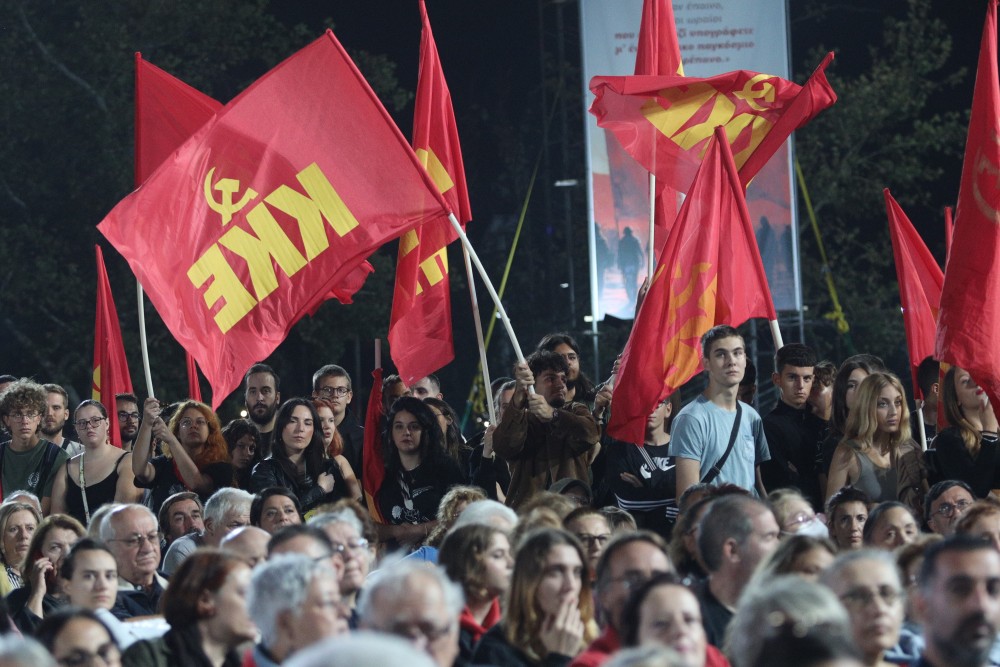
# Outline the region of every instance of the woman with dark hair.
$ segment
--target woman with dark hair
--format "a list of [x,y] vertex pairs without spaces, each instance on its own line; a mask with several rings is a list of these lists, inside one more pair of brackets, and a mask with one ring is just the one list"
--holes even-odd
[[[217,489],[233,485],[233,468],[229,461],[229,454],[218,417],[210,407],[197,401],[190,400],[180,403],[167,424],[161,416],[161,403],[151,396],[144,402],[144,416],[137,435],[132,455],[132,466],[137,487],[151,489],[150,507],[155,514],[168,497],[180,491],[195,491],[205,502]],[[151,458],[153,435],[160,440],[164,454]]]
[[337,428],[332,401],[324,398],[315,398],[311,401],[316,410],[322,432],[324,446],[327,457],[336,461],[350,491],[347,497],[363,501],[363,493],[355,471],[344,454],[344,441]]
[[109,423],[106,408],[100,402],[89,399],[80,403],[74,414],[74,425],[84,448],[83,452],[71,458],[56,472],[52,487],[51,514],[68,514],[85,526],[89,523],[92,513],[102,505],[112,502],[139,502],[143,492],[134,485],[134,476],[129,458],[131,454],[110,444],[108,436]]
[[44,616],[63,605],[65,600],[58,575],[62,560],[69,552],[74,543],[86,534],[85,528],[74,518],[64,514],[54,514],[43,519],[34,532],[23,568],[26,584],[6,597],[12,620],[22,633],[29,634],[33,632]]
[[250,519],[251,525],[259,527],[273,535],[285,526],[301,524],[302,520],[301,506],[297,497],[291,491],[284,487],[270,487],[255,495],[250,507]]
[[446,454],[443,448],[441,431],[432,411],[420,399],[404,396],[395,401],[387,415],[386,430],[383,435],[383,454],[385,465],[385,478],[375,497],[386,524],[379,524],[380,541],[392,540],[405,545],[414,545],[426,538],[435,524],[435,518],[441,499],[452,486],[463,483],[464,476],[457,463]]
[[476,664],[494,664],[509,667],[559,667],[568,665],[598,633],[593,618],[593,601],[589,578],[585,576],[586,558],[580,543],[572,534],[560,529],[539,529],[526,535],[516,552],[510,590],[505,602],[502,619],[485,634],[474,650],[472,662]]
[[229,460],[234,470],[234,481],[237,488],[246,489],[250,488],[250,481],[255,454],[261,445],[261,435],[255,424],[251,420],[241,418],[230,421],[222,430],[222,434],[225,441],[229,455]]
[[250,567],[240,558],[215,549],[198,549],[182,563],[170,580],[170,584],[162,598],[162,611],[170,629],[164,636],[154,640],[141,640],[129,647],[123,656],[122,663],[125,667],[170,667],[178,664],[187,667],[238,667],[241,663],[238,647],[256,638],[257,631],[249,616],[246,601],[251,575]]
[[918,523],[912,510],[906,505],[897,501],[886,501],[872,508],[864,525],[863,532],[863,542],[867,546],[891,550],[914,541],[920,534]]
[[34,636],[52,655],[60,666],[79,665],[93,665],[98,657],[105,667],[120,667],[122,663],[120,649],[111,630],[93,611],[88,609],[73,608],[54,612],[42,621]]
[[949,427],[942,430],[934,439],[935,459],[941,480],[960,480],[969,484],[978,498],[985,498],[997,484],[997,470],[1000,465],[1000,447],[998,443],[998,421],[987,395],[966,370],[953,366],[945,374],[942,390],[944,410]]
[[303,398],[294,398],[285,402],[278,411],[272,437],[271,454],[254,467],[251,482],[251,489],[258,493],[270,487],[284,487],[292,491],[299,500],[302,512],[306,513],[321,504],[334,502],[349,495],[349,490],[337,462],[325,457],[322,432],[317,413],[310,400]]
[[444,447],[447,454],[458,463],[462,471],[468,471],[470,467],[470,460],[472,449],[467,445],[459,427],[459,419],[457,413],[448,403],[441,399],[430,397],[423,400],[435,415],[438,424],[442,431]]

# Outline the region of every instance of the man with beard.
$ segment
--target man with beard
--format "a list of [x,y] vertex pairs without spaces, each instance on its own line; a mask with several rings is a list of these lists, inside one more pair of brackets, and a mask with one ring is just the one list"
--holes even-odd
[[576,401],[593,404],[596,394],[594,383],[580,370],[580,348],[574,338],[566,332],[547,334],[538,344],[536,350],[554,352],[565,359],[568,367],[566,380],[567,390],[567,401]]
[[64,437],[63,432],[64,426],[70,415],[68,394],[64,388],[55,384],[44,384],[44,388],[47,393],[47,410],[42,420],[40,430],[44,438],[55,444],[64,450],[70,458],[83,451],[83,445]]
[[[507,505],[516,509],[538,491],[546,489],[555,481],[571,477],[588,483],[590,465],[598,450],[599,428],[587,404],[567,401],[566,381],[568,366],[564,358],[556,352],[536,351],[523,363],[515,365],[516,387],[510,404],[504,412],[493,435],[493,447],[497,455],[509,464],[511,471],[511,482],[505,501]],[[535,393],[528,392],[534,384]]]
[[116,409],[123,451],[132,451],[140,426],[141,413],[138,406],[138,399],[134,394],[128,393],[116,394]]
[[250,367],[245,376],[245,407],[249,418],[258,428],[261,434],[261,445],[257,451],[256,462],[265,458],[270,455],[271,436],[274,426],[277,409],[281,402],[280,387],[280,379],[274,370],[266,364],[258,363]]
[[916,667],[984,667],[990,664],[989,654],[1000,626],[1000,555],[990,542],[967,535],[956,535],[928,547],[918,577],[918,587],[915,599],[915,611],[924,628],[925,650]]

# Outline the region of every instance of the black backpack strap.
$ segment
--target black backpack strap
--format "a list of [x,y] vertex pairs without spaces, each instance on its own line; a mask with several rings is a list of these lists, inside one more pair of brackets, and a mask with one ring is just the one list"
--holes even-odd
[[705,475],[701,482],[707,484],[712,482],[721,472],[734,447],[741,421],[741,405],[739,401],[736,402],[736,415],[726,450],[720,458]]

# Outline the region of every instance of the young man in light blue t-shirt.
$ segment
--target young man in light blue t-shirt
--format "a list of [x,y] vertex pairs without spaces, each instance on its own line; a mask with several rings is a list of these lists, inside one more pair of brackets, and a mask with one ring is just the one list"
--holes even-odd
[[[678,498],[690,486],[704,479],[725,454],[737,414],[737,393],[746,368],[746,353],[743,339],[736,329],[727,325],[717,325],[702,336],[703,364],[708,376],[708,386],[700,396],[682,409],[673,422],[670,445],[671,453],[676,459],[676,493]],[[716,485],[731,483],[764,497],[765,491],[759,477],[759,465],[770,457],[760,415],[749,404],[739,403],[741,416],[734,446],[719,472],[710,482]]]

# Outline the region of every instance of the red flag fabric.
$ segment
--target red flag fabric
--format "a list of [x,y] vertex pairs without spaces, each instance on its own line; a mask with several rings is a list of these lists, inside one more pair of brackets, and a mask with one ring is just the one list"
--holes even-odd
[[196,358],[213,390],[213,408],[238,386],[247,367],[271,353],[296,322],[382,244],[423,223],[445,218],[450,210],[396,126],[331,31],[283,62],[228,104],[179,149],[142,186],[113,209],[98,227],[130,264],[173,336]]
[[934,341],[943,280],[943,272],[906,215],[887,188],[884,193],[900,296],[915,397],[923,400],[917,378],[917,369],[923,359],[934,354]]
[[110,286],[101,247],[95,245],[97,273],[97,283],[92,395],[93,399],[101,402],[107,409],[109,420],[109,438],[116,447],[122,447],[115,397],[119,393],[132,393],[133,391],[121,334],[118,316]]
[[683,68],[671,0],[644,0],[634,74],[639,75],[683,75]]
[[701,368],[700,337],[713,326],[723,323],[738,326],[751,317],[777,318],[747,207],[744,192],[724,130],[718,127],[657,263],[653,278],[625,348],[615,388],[612,414],[607,430],[617,440],[642,445],[647,418],[657,404],[694,376]]
[[945,225],[945,265],[947,265],[947,260],[950,255],[954,229],[953,214],[952,207],[945,207],[944,211]]
[[990,0],[983,33],[955,220],[951,252],[947,264],[942,292],[936,342],[937,358],[966,370],[987,393],[995,411],[1000,412],[1000,270],[1000,185],[997,178],[1000,168],[1000,84],[997,59],[997,0]]
[[830,52],[803,87],[775,76],[742,70],[707,78],[668,76],[593,77],[589,89],[596,95],[589,111],[595,115],[599,126],[610,130],[627,152],[657,178],[657,184],[687,192],[715,127],[724,126],[744,188],[794,130],[836,101],[836,96],[825,76],[825,69],[834,56]]
[[374,521],[382,524],[386,523],[378,506],[376,495],[382,484],[385,476],[385,466],[382,447],[382,390],[383,368],[376,368],[372,373],[373,383],[366,410],[363,444],[363,457],[362,486],[369,512]]
[[[425,225],[404,235],[399,244],[393,305],[388,336],[392,358],[404,383],[409,385],[450,363],[454,357],[447,251],[447,245],[458,236],[448,221]],[[459,140],[451,99],[432,33],[424,1],[419,3],[422,20],[419,73],[415,102],[413,146],[419,158],[463,225],[472,219]]]

